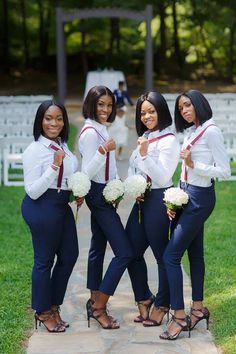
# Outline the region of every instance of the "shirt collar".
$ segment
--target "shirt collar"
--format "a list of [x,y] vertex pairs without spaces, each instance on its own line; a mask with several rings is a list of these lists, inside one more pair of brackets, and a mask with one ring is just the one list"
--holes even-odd
[[86,120],[86,124],[87,123],[90,125],[94,126],[99,132],[103,132],[107,130],[105,125],[102,124],[96,121],[89,118]]
[[[60,148],[62,144],[63,145],[61,142],[60,145],[58,144],[54,141],[47,138],[42,135],[41,134],[38,140],[40,143],[47,147],[49,147],[51,144],[56,146]],[[60,140],[60,137],[59,138]]]
[[210,119],[209,119],[206,121],[201,125],[200,125],[195,129],[195,133],[199,133],[200,132],[207,127],[212,124],[215,124],[213,118],[212,118]]
[[160,131],[161,130],[157,130],[149,133],[148,132],[147,130],[148,135],[148,139],[150,139],[161,136],[167,133],[170,133],[170,128],[168,127],[164,129]]

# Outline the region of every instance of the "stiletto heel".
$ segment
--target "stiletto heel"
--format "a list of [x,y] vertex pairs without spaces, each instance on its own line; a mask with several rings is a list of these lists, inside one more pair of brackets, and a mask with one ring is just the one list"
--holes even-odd
[[[188,316],[181,318],[177,318],[176,316],[172,315],[171,321],[174,321],[180,328],[181,329],[172,335],[168,330],[167,330],[160,335],[159,337],[160,339],[169,340],[176,340],[181,332],[184,331],[188,331],[188,338],[190,338],[191,334],[190,330],[191,322],[190,317]],[[181,322],[178,321],[183,321],[187,324],[182,324]]]
[[[149,318],[149,314],[151,307],[153,304],[155,300],[155,296],[153,295],[147,300],[151,301],[148,303],[141,301],[137,302],[137,306],[139,307],[140,315],[136,316],[133,321],[136,323],[141,323]],[[144,318],[145,317],[141,314],[140,307],[140,306],[143,307],[147,314],[148,315]]]
[[[111,320],[110,316],[108,316],[106,307],[102,308],[93,308],[93,304],[96,303],[90,299],[89,299],[86,304],[87,313],[88,327],[90,327],[90,318],[92,318],[96,320],[100,325],[103,329],[116,329],[120,328],[119,324],[118,323]],[[105,315],[108,319],[110,323],[106,325],[105,325],[98,319],[103,315]],[[97,314],[94,313],[97,312]]]
[[43,312],[35,312],[34,316],[35,318],[35,326],[37,330],[37,324],[39,321],[39,325],[40,327],[42,322],[48,332],[53,333],[60,333],[65,332],[65,327],[59,324],[57,324],[51,329],[46,325],[46,321],[52,319],[56,322],[54,315],[52,311],[47,311]]
[[35,318],[35,329],[37,330],[38,329],[37,325],[38,321],[36,317]]
[[165,315],[167,314],[167,324],[169,321],[169,309],[168,307],[160,306],[154,306],[152,310],[152,314],[154,310],[160,312],[160,314],[162,313],[163,315],[160,321],[155,320],[150,318],[144,321],[143,322],[143,326],[146,327],[160,326]]
[[89,299],[86,304],[87,315],[88,327],[89,329],[90,327],[90,317],[92,304],[92,300],[90,299]]
[[206,320],[206,329],[209,330],[209,316]]
[[[191,308],[190,313],[190,317],[193,316],[196,318],[196,321],[191,324],[190,330],[193,330],[195,327],[201,320],[206,319],[206,329],[209,330],[209,322],[210,314],[209,310],[205,307],[201,308],[203,309],[197,309]],[[197,312],[197,311],[201,313],[203,315],[198,315],[193,312]]]

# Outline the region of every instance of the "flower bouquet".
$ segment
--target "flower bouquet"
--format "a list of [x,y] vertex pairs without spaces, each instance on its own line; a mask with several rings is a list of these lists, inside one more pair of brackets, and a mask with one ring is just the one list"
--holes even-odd
[[108,182],[103,191],[103,195],[107,203],[112,204],[117,208],[120,202],[123,198],[124,194],[124,186],[122,181],[117,179],[115,179]]
[[[125,179],[124,184],[125,193],[130,196],[130,197],[135,199],[145,193],[146,189],[149,187],[146,179],[141,175],[134,175],[127,177],[126,180]],[[140,202],[137,201],[139,207],[138,214],[138,220],[140,224],[141,222],[141,213]]]
[[[78,171],[70,176],[68,179],[68,188],[73,191],[72,192],[75,197],[83,197],[87,195],[91,187],[91,182],[86,174]],[[77,223],[78,212],[79,206],[77,205],[75,221],[76,220]]]
[[[189,198],[188,194],[178,187],[170,187],[172,188],[168,188],[164,193],[164,197],[163,199],[165,204],[167,208],[172,210],[175,211],[178,209],[183,208],[183,205],[187,204],[189,199]],[[169,237],[170,239],[170,234],[171,230],[169,226],[169,228]],[[171,225],[171,220],[170,223]]]

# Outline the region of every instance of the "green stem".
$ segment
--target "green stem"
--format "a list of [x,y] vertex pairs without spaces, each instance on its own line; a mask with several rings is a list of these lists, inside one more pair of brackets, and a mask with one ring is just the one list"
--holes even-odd
[[138,202],[138,223],[141,224],[141,209],[140,202]]

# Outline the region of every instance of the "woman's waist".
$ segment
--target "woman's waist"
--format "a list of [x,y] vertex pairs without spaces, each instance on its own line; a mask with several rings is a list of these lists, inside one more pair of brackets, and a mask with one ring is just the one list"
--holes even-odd
[[57,188],[48,188],[39,198],[35,199],[31,199],[26,193],[26,198],[28,198],[34,202],[42,201],[46,200],[50,200],[57,203],[63,203],[61,204],[67,203],[69,202],[71,191],[67,189],[67,190],[62,189],[58,190]]
[[204,186],[193,184],[186,182],[181,181],[180,184],[181,189],[186,190],[194,190],[203,192],[214,191],[214,187],[215,183],[214,179],[211,179],[211,185],[209,186]]

